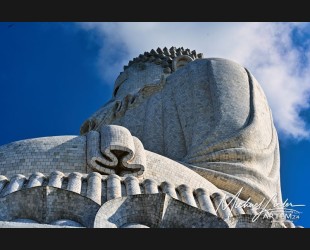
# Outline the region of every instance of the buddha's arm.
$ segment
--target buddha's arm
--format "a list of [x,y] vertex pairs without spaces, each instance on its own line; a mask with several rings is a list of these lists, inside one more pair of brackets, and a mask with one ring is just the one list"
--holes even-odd
[[[244,187],[245,196],[251,196],[257,201],[265,197],[269,198],[277,193],[280,201],[279,184],[279,158],[277,134],[273,124],[271,112],[264,94],[261,88],[253,76],[244,68],[236,63],[222,59],[202,59],[194,62],[179,70],[179,74],[177,83],[182,85],[182,89],[173,85],[173,76],[169,79],[175,100],[181,100],[176,105],[186,143],[187,153],[182,162],[186,163],[192,169],[222,189],[235,193],[242,187]],[[184,98],[184,93],[188,94],[188,98]],[[189,114],[188,107],[193,107]]]

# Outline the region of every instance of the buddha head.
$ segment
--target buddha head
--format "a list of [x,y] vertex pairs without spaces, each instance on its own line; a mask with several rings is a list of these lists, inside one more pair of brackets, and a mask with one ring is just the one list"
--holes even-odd
[[112,97],[108,102],[83,123],[80,130],[81,134],[84,134],[91,130],[96,130],[103,124],[110,124],[115,119],[123,115],[130,106],[136,105],[148,96],[151,95],[162,88],[167,77],[185,65],[195,60],[203,58],[203,54],[201,53],[197,54],[195,50],[192,51],[188,49],[172,47],[169,49],[165,48],[163,49],[159,48],[155,51],[153,48],[150,52],[146,52],[129,61],[128,65],[124,65],[124,70],[120,73],[115,82]]

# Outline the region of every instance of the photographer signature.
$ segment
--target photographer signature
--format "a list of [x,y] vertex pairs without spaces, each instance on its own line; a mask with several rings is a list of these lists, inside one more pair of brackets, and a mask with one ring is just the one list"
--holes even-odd
[[[263,218],[273,218],[280,219],[280,217],[286,219],[299,219],[300,212],[293,208],[298,207],[303,207],[306,205],[300,204],[294,204],[287,199],[281,203],[277,202],[277,194],[273,195],[267,202],[265,197],[260,203],[251,203],[251,198],[248,198],[245,202],[240,202],[239,197],[243,189],[243,186],[236,194],[236,195],[232,197],[229,202],[226,202],[226,195],[222,198],[216,209],[217,212],[220,208],[223,210],[237,208],[250,209],[248,208],[256,209],[257,213],[252,217],[252,222],[255,222],[259,217],[263,216]],[[273,208],[267,208],[271,202],[274,203]]]

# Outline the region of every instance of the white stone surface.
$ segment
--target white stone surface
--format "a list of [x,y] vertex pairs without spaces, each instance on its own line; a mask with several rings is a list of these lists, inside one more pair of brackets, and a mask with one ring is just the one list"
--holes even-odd
[[[182,48],[165,48],[145,52],[132,60],[116,80],[112,99],[81,125],[81,136],[60,136],[37,138],[14,142],[0,146],[0,202],[12,206],[3,208],[3,218],[20,209],[12,197],[24,195],[30,199],[34,199],[30,194],[37,196],[40,192],[48,196],[49,187],[54,196],[47,201],[68,201],[70,209],[64,210],[69,217],[56,219],[62,225],[79,220],[89,227],[94,219],[94,211],[98,205],[102,205],[100,215],[96,215],[97,226],[112,227],[132,227],[136,224],[140,227],[286,227],[283,223],[278,224],[265,220],[253,224],[249,217],[258,211],[251,209],[216,209],[225,195],[229,196],[226,203],[243,187],[240,198],[244,200],[250,198],[253,203],[259,203],[263,200],[268,201],[276,194],[278,200],[272,200],[267,207],[281,202],[279,148],[277,133],[273,124],[272,115],[262,88],[248,70],[235,62],[218,58],[203,59],[201,54]],[[70,199],[77,199],[80,203],[92,208],[92,214],[77,208],[78,218],[71,211],[75,205],[70,203]],[[42,207],[53,212],[52,203]],[[156,200],[163,202],[161,207],[155,206]],[[154,211],[155,215],[147,211],[153,206]],[[0,224],[10,227],[14,224]],[[30,210],[26,215],[35,213]],[[104,221],[109,218],[113,223]],[[43,221],[51,218],[39,219]]]

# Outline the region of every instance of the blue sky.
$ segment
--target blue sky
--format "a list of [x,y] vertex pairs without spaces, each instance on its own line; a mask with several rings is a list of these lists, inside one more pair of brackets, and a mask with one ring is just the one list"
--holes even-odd
[[282,195],[294,204],[303,204],[307,206],[298,209],[302,214],[296,224],[310,228],[310,168],[310,110],[309,106],[310,80],[310,24],[306,23],[55,23],[9,23],[1,22],[0,27],[0,122],[0,145],[19,140],[44,136],[65,135],[78,135],[81,123],[111,98],[113,82],[125,63],[133,57],[157,47],[181,46],[203,52],[205,57],[222,57],[237,61],[249,69],[262,85],[271,107],[280,142]]

